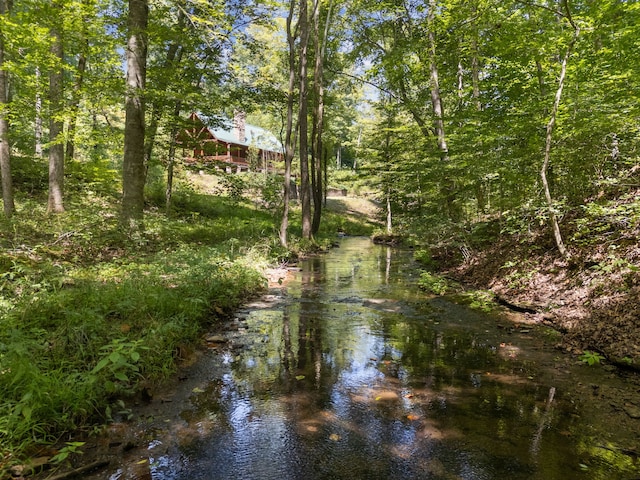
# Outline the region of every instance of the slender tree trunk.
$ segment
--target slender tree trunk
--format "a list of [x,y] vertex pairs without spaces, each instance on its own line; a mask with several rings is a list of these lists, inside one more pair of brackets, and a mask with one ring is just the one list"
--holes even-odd
[[[480,81],[479,52],[478,39],[479,35],[478,31],[477,20],[474,20],[474,26],[472,34],[471,47],[472,56],[471,60],[472,80],[472,84],[473,98],[475,101],[477,111],[482,111],[482,105],[480,99]],[[475,18],[477,14],[477,2],[474,2],[472,9],[472,16]]]
[[473,55],[471,61],[472,75],[472,79],[473,97],[475,101],[477,111],[482,111],[482,105],[480,100],[479,73],[478,50],[478,43],[475,37],[472,42]]
[[[437,64],[435,30],[435,14],[437,7],[437,0],[429,0],[429,10],[427,19],[428,23],[428,51],[430,75],[430,92],[434,122],[434,129],[436,136],[438,149],[440,153],[441,162],[446,165],[449,161],[449,154],[445,131],[443,103],[439,85],[439,80]],[[455,220],[461,215],[454,202],[456,197],[454,180],[450,178],[448,173],[445,173],[442,184],[446,211],[451,219]]]
[[[176,41],[169,45],[163,68],[164,74],[157,79],[156,86],[157,93],[161,95],[165,93],[171,80],[171,75],[169,72],[173,71],[179,63],[182,57],[183,49]],[[163,100],[160,98],[156,98],[153,103],[151,116],[148,128],[146,130],[145,157],[144,161],[145,165],[145,169],[147,169],[151,160],[154,145],[159,123],[162,116],[163,108]],[[185,17],[184,12],[181,7],[178,13],[177,27],[175,28],[179,31],[183,30]]]
[[[146,131],[146,135],[144,161],[145,169],[147,171],[151,160],[156,135],[163,111],[162,99],[156,99],[153,104],[150,121]],[[173,43],[169,48],[167,55],[167,59],[163,70],[167,72],[174,67],[180,60],[183,50]],[[160,89],[160,93],[164,93],[168,85],[167,77],[165,76],[158,80]]]
[[300,195],[302,215],[302,237],[307,240],[312,238],[311,223],[311,194],[309,168],[308,135],[308,84],[307,73],[309,32],[308,9],[308,0],[300,0],[299,24],[300,28],[299,75],[299,113],[298,117],[299,139],[300,177]]
[[64,150],[63,137],[64,123],[62,119],[63,93],[63,65],[62,18],[61,5],[56,1],[53,6],[57,10],[50,33],[52,42],[50,50],[55,63],[49,74],[49,84],[50,120],[49,133],[50,137],[49,158],[49,190],[47,211],[51,213],[60,213],[64,211],[63,199],[64,185]]
[[122,222],[126,229],[138,230],[142,229],[144,201],[145,169],[144,165],[145,115],[144,91],[146,83],[147,30],[148,14],[148,0],[129,0],[128,29],[128,42],[126,54],[127,62],[127,89],[125,103],[125,118],[123,174]]
[[285,166],[283,192],[283,212],[279,234],[280,243],[283,247],[287,247],[288,243],[289,208],[291,193],[291,168],[294,155],[293,123],[294,97],[296,74],[295,49],[295,35],[292,25],[295,7],[295,0],[290,0],[289,11],[286,21],[286,32],[288,45],[289,61],[289,78],[287,98],[287,110],[285,140]]
[[462,64],[462,60],[460,57],[458,61],[457,74],[457,87],[458,97],[460,101],[463,99],[464,93],[464,69]]
[[71,161],[75,159],[75,136],[80,100],[80,92],[83,83],[87,60],[85,52],[84,52],[79,55],[76,76],[76,81],[74,87],[73,98],[71,102],[69,115],[70,115],[67,134],[67,141],[65,155],[67,161]]
[[312,5],[312,19],[313,39],[315,51],[315,61],[313,77],[313,99],[312,122],[311,145],[311,197],[313,204],[313,209],[311,225],[311,235],[315,235],[319,229],[321,212],[322,211],[321,198],[322,179],[318,172],[321,167],[320,153],[318,150],[321,146],[321,141],[318,137],[321,132],[319,125],[320,106],[321,74],[321,58],[320,43],[319,24],[320,4],[319,0],[313,0]]
[[324,193],[323,183],[323,141],[322,141],[324,122],[324,64],[326,40],[330,23],[331,11],[331,2],[328,8],[324,31],[321,38],[319,25],[320,21],[320,0],[314,0],[314,12],[313,16],[314,36],[314,40],[316,48],[316,53],[314,73],[314,118],[312,140],[312,163],[314,167],[313,182],[313,192],[314,208],[312,224],[312,235],[317,235],[320,227]]
[[561,70],[554,101],[549,120],[546,127],[546,138],[544,159],[540,173],[548,209],[553,235],[559,252],[564,258],[568,258],[569,254],[563,241],[555,208],[553,198],[551,194],[547,176],[550,160],[553,132],[564,86],[566,75],[568,61],[579,36],[580,32],[580,28],[573,21],[567,0],[563,0],[563,5],[567,19],[574,30],[573,36],[567,47],[561,66]]
[[[471,61],[472,83],[472,95],[475,105],[476,111],[479,115],[483,108],[480,96],[480,77],[479,54],[480,56],[478,41],[479,36],[477,20],[477,1],[472,4],[472,18],[474,18],[474,25],[471,40],[471,50],[472,56]],[[488,189],[485,184],[488,180],[481,176],[476,179],[474,188],[476,195],[476,202],[478,215],[485,213],[489,204],[488,197]],[[482,157],[484,153],[483,136],[479,135],[476,140],[477,142],[478,155]],[[474,124],[479,125],[481,121],[479,117]]]
[[[8,218],[12,216],[15,210],[12,182],[9,137],[9,124],[8,120],[9,98],[8,72],[4,68],[4,35],[0,30],[0,174],[2,186],[2,194],[4,215]],[[10,5],[8,0],[0,0],[0,15],[8,15]]]
[[[76,72],[74,89],[71,95],[71,101],[69,107],[69,119],[67,135],[67,142],[65,152],[65,157],[67,162],[75,160],[75,138],[78,114],[82,88],[87,64],[87,57],[89,50],[89,42],[87,30],[87,25],[91,20],[87,15],[83,15],[83,21],[81,29],[82,49],[78,57],[78,62]],[[83,7],[87,8],[89,6],[87,0],[83,0]]]
[[167,169],[167,182],[165,196],[166,215],[169,216],[172,202],[172,195],[174,171],[176,146],[180,125],[180,114],[182,105],[182,101],[178,100],[175,105],[173,115],[173,119],[170,136],[170,145],[168,154]]
[[41,75],[40,70],[36,65],[35,69],[36,85],[35,108],[34,143],[35,141],[35,153],[38,158],[43,158],[43,146],[42,142],[43,134],[42,105],[42,98],[40,89],[41,81]]
[[323,187],[324,185],[323,192],[323,205],[325,208],[327,204],[328,184],[328,172],[329,156],[329,152],[327,148],[324,148],[323,172],[324,178]]
[[436,58],[436,45],[434,28],[434,24],[436,5],[436,0],[430,0],[428,19],[429,26],[428,31],[428,37],[430,69],[430,92],[434,117],[434,125],[437,138],[437,144],[440,152],[441,160],[448,161],[448,148],[445,135],[444,118],[442,99],[439,84],[439,79]]
[[393,230],[392,227],[392,217],[391,202],[390,193],[387,193],[386,198],[386,228],[387,234],[391,235]]

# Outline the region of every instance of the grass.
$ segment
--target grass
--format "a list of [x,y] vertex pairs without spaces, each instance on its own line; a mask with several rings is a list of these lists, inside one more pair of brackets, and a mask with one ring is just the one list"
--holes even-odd
[[[133,395],[141,383],[166,378],[174,369],[181,345],[195,342],[205,326],[222,318],[248,297],[260,291],[266,285],[259,266],[268,264],[269,257],[246,246],[257,241],[257,233],[247,226],[229,228],[228,219],[218,222],[224,234],[208,232],[215,226],[202,218],[192,222],[163,220],[159,215],[149,214],[147,234],[138,239],[130,239],[119,231],[112,211],[71,204],[64,215],[52,218],[34,203],[29,217],[20,215],[5,225],[12,234],[3,236],[4,252],[0,257],[3,267],[0,286],[2,318],[0,322],[0,388],[4,395],[0,402],[0,438],[13,457],[25,453],[34,443],[51,442],[62,432],[103,422],[108,419],[118,400]],[[234,234],[244,239],[234,242]]]
[[54,442],[66,431],[97,428],[126,406],[143,385],[166,378],[175,370],[181,351],[198,341],[204,328],[228,316],[241,302],[265,289],[264,268],[312,249],[329,247],[338,231],[361,235],[371,234],[371,227],[365,214],[346,219],[344,211],[324,211],[321,231],[314,242],[300,241],[299,212],[292,211],[290,249],[281,248],[277,239],[278,220],[274,206],[226,196],[213,196],[185,186],[176,192],[170,218],[164,214],[162,190],[151,190],[145,216],[145,232],[134,237],[126,235],[119,227],[117,196],[97,188],[80,193],[81,188],[68,192],[65,213],[53,216],[46,213],[44,195],[17,196],[18,213],[11,219],[0,220],[0,389],[0,476],[21,457],[31,454],[35,446]]

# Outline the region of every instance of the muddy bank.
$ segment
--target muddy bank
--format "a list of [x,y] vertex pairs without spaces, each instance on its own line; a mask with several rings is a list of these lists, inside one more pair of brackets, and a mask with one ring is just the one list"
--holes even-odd
[[615,242],[601,243],[584,248],[573,248],[571,260],[560,259],[551,239],[540,236],[525,242],[513,237],[506,237],[486,248],[466,251],[464,257],[449,249],[440,249],[436,255],[442,262],[444,274],[466,285],[491,291],[499,302],[519,311],[533,321],[550,325],[564,334],[561,347],[575,354],[580,354],[586,350],[603,354],[610,362],[640,371],[640,250],[634,233],[630,230]]

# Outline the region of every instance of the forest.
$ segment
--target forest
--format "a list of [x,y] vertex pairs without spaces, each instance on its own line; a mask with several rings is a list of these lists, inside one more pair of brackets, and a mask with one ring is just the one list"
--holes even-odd
[[[0,475],[33,452],[34,445],[56,442],[64,432],[95,428],[128,409],[122,398],[143,390],[146,383],[169,376],[208,323],[224,317],[247,298],[265,289],[265,268],[332,246],[336,234],[373,235],[380,241],[412,247],[424,265],[423,286],[439,294],[457,282],[490,290],[497,300],[527,311],[564,333],[567,351],[637,370],[640,363],[640,275],[640,152],[640,2],[623,0],[65,0],[0,0],[0,167],[4,216],[0,223]],[[243,111],[248,121],[272,132],[282,144],[282,161],[269,170],[235,174],[203,158],[186,161],[194,149],[182,136],[191,113],[228,119]],[[379,206],[370,219],[331,209],[326,194],[330,187]],[[61,463],[73,449],[72,445],[56,458]]]

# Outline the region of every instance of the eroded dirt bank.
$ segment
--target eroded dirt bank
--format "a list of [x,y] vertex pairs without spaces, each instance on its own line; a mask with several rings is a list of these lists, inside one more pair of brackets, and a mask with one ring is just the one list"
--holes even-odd
[[618,365],[640,370],[640,249],[637,229],[613,231],[608,242],[601,242],[575,247],[569,260],[564,260],[559,256],[551,239],[540,236],[523,242],[513,237],[506,237],[488,247],[466,252],[466,259],[447,248],[437,254],[443,262],[445,275],[471,287],[490,290],[500,302],[522,311],[533,321],[550,325],[563,333],[562,347],[576,354],[588,351],[597,352]]

